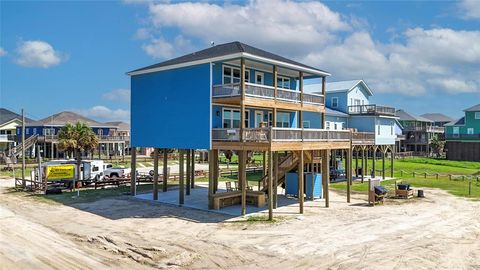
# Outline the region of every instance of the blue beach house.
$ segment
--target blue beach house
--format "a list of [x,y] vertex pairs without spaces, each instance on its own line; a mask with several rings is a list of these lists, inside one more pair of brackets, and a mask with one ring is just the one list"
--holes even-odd
[[[209,177],[208,204],[211,209],[241,202],[243,214],[248,200],[258,202],[267,193],[270,206],[276,206],[277,187],[283,185],[287,172],[296,171],[298,176],[298,195],[303,213],[304,173],[322,174],[324,186],[328,187],[329,171],[328,164],[335,150],[344,152],[346,158],[351,148],[351,132],[347,130],[329,130],[325,128],[325,85],[328,72],[240,42],[233,42],[214,46],[153,65],[127,72],[131,77],[131,143],[133,147],[153,147],[157,149],[179,149],[181,165],[184,157],[189,158],[193,150],[204,149],[209,151],[210,172]],[[218,192],[218,159],[220,151],[233,150],[239,157],[238,193]],[[253,191],[247,186],[245,170],[248,152],[264,152],[267,156],[258,190]],[[181,169],[179,203],[183,204],[185,200],[184,193],[189,195],[193,177],[190,171],[185,172],[187,184],[183,182],[184,171]],[[303,89],[305,82],[314,78],[323,82],[318,93],[308,93]],[[328,201],[328,188],[324,188],[324,193]]]

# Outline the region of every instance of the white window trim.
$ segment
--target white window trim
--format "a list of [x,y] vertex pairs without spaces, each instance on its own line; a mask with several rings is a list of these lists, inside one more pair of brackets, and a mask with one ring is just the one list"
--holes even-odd
[[[302,127],[304,128],[311,128],[310,121],[308,120],[304,120],[302,123]],[[309,126],[307,127],[306,127],[305,123],[308,123],[307,125]]]
[[325,128],[328,130],[330,130],[331,122],[329,121],[325,121]]
[[273,112],[269,111],[268,114],[268,126],[272,126],[274,125],[273,120],[274,122],[273,116]]
[[467,133],[468,135],[472,135],[475,134],[474,128],[467,128]]
[[[222,65],[222,84],[226,84],[224,82],[224,71],[225,67],[231,68],[232,70],[230,77],[231,81],[232,84],[233,82],[233,71],[234,69],[239,70],[239,74],[241,69],[240,67],[236,67],[228,65]],[[245,82],[250,82],[250,71],[249,69],[245,69],[245,72],[249,74],[249,75]]]
[[[257,84],[264,85],[265,83],[265,77],[264,72],[255,71],[255,78],[254,83]],[[261,75],[262,80],[261,81],[259,84],[257,81],[257,76],[260,75]]]
[[[277,88],[287,89],[291,89],[291,82],[289,77],[286,77],[277,75],[277,85],[278,83],[278,80],[281,80],[282,84],[281,83],[281,87],[278,85],[277,86]],[[288,88],[285,88],[284,86],[285,82],[287,82],[288,80]]]
[[480,119],[480,112],[475,112],[474,115],[474,119]]
[[[230,122],[231,128],[235,128],[233,126],[233,112],[239,112],[240,114],[240,110],[239,109],[229,108],[222,108],[221,121],[221,125],[223,129],[224,119],[224,112],[227,110],[231,112],[231,114],[232,118],[230,118]],[[245,110],[245,120],[246,124],[245,127],[248,128],[249,126],[249,120],[250,110]],[[238,120],[241,121],[241,118]]]
[[[332,108],[338,108],[338,97],[332,97],[331,100],[332,104]],[[334,105],[335,101],[334,103],[334,99],[336,101],[336,105]]]
[[[254,122],[255,128],[260,126],[260,123],[265,122],[263,121],[264,119],[264,111],[260,110],[255,110],[254,113]],[[261,121],[259,124],[257,121],[257,113],[261,113]]]
[[287,121],[288,122],[281,122],[282,124],[282,126],[277,125],[279,124],[276,124],[277,127],[284,127],[283,124],[283,123],[287,123],[287,127],[290,127],[290,121],[291,123],[290,114],[289,112],[277,112],[276,123],[277,123],[278,123],[280,118],[279,115],[280,114],[286,114],[288,116]]

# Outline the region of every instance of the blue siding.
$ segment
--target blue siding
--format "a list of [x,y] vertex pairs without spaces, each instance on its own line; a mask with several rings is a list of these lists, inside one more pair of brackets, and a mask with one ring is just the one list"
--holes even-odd
[[131,76],[131,145],[137,147],[177,148],[182,149],[211,149],[211,114],[210,64],[202,64],[183,68],[139,75]]
[[[57,126],[53,127],[47,125],[45,126],[27,126],[25,129],[26,136],[27,138],[31,136],[36,134],[41,136],[44,135],[44,129],[49,129],[53,128],[55,133],[53,134],[58,134],[60,130],[62,127]],[[95,134],[99,134],[99,130],[103,131],[102,135],[108,135],[111,129],[114,130],[115,128],[94,127],[92,129]],[[21,134],[21,126],[16,128],[16,134],[20,136]]]
[[[348,113],[347,106],[348,108],[348,103],[347,94],[346,92],[342,92],[328,93],[327,91],[326,96],[326,106],[335,110],[340,111],[346,113]],[[338,98],[338,105],[337,107],[333,107],[332,104],[332,98],[334,97]]]
[[302,113],[303,121],[309,121],[310,123],[310,128],[319,129],[322,127],[321,120],[321,115],[320,113],[312,112],[304,112]]

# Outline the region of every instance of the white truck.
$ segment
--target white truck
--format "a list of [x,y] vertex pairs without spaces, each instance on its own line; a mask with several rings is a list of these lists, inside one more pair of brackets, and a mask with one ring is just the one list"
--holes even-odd
[[114,178],[120,178],[129,177],[131,172],[131,169],[129,168],[113,167],[113,165],[111,164],[105,164],[104,166],[103,175],[107,177]]

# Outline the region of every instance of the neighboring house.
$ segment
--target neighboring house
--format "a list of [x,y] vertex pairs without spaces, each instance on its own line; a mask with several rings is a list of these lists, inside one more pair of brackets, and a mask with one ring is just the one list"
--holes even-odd
[[432,125],[436,127],[444,127],[445,125],[454,121],[454,119],[443,114],[439,113],[428,113],[420,115],[422,117],[430,120],[433,121]]
[[[68,123],[73,124],[80,122],[87,124],[99,138],[99,146],[97,151],[100,158],[102,154],[108,156],[124,155],[125,143],[130,139],[126,136],[117,135],[117,126],[103,123],[93,120],[72,112],[65,111],[50,116],[40,120],[27,123],[25,130],[25,136],[31,146],[39,145],[42,153],[42,157],[49,158],[54,158],[65,157],[66,155],[58,150],[58,134],[61,128]],[[21,127],[16,127],[17,141],[22,142],[17,139],[21,137]],[[36,147],[31,147],[30,155],[34,154]]]
[[[216,178],[218,167],[218,155],[220,150],[234,150],[240,157],[239,167],[241,171],[246,167],[246,151],[265,152],[279,158],[280,167],[276,181],[278,185],[282,184],[288,171],[304,167],[308,172],[320,171],[320,164],[329,164],[331,150],[350,151],[350,132],[341,130],[336,131],[321,129],[325,127],[324,94],[313,94],[303,91],[304,80],[317,79],[324,81],[330,73],[239,42],[233,42],[218,45],[157,64],[129,72],[131,79],[131,102],[132,146],[183,150],[202,149],[210,150],[210,164],[214,170],[212,177]],[[216,190],[217,179],[210,179],[209,187],[213,187],[209,193],[210,203]],[[267,179],[273,179],[274,175],[266,175],[263,180],[261,191],[268,191]],[[245,181],[244,175],[240,172],[239,183]],[[323,174],[328,174],[328,170],[322,169]]]
[[[395,116],[395,109],[392,107],[378,105],[370,103],[370,99],[373,95],[372,91],[366,83],[362,80],[352,80],[348,81],[331,82],[326,84],[326,105],[327,109],[326,126],[331,129],[350,129],[354,131],[353,146],[353,150],[363,155],[370,156],[370,152],[376,156],[378,151],[384,154],[388,151],[393,152],[397,137],[396,128],[399,125]],[[320,84],[306,85],[306,92],[319,93]],[[329,116],[329,112],[335,112],[336,115]]]
[[[22,123],[22,117],[21,115],[11,111],[4,108],[0,108],[0,153],[2,153],[9,149],[10,149],[16,145],[17,138],[16,133],[16,128],[21,127]],[[28,118],[25,118],[26,123],[34,121]]]
[[403,110],[397,110],[395,114],[399,117],[399,121],[403,129],[403,133],[405,137],[405,140],[401,142],[400,148],[402,152],[414,152],[414,155],[430,155],[432,151],[431,148],[431,142],[434,137],[443,138],[444,128],[438,126],[434,126],[434,121],[423,117],[412,114]]
[[445,125],[445,131],[447,159],[453,160],[457,160],[480,161],[480,103],[464,110],[465,116],[458,120]]

